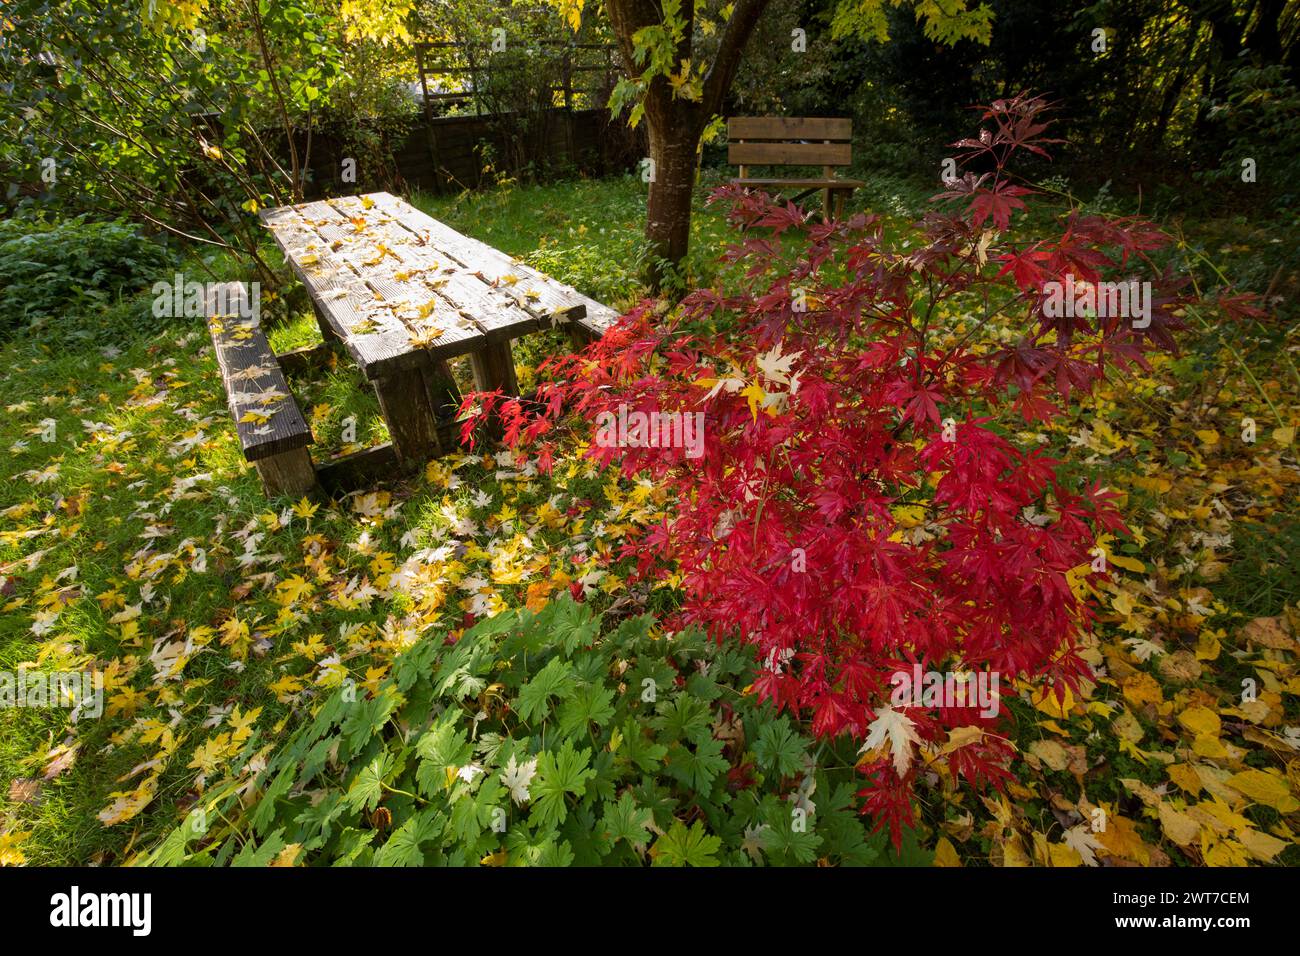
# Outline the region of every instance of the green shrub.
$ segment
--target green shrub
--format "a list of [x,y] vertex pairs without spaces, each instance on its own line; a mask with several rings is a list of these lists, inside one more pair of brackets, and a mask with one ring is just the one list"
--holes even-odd
[[162,245],[140,234],[136,227],[120,221],[97,222],[81,217],[53,222],[23,218],[0,220],[0,334],[34,323],[38,325],[91,306],[111,304],[122,297],[132,295],[165,277],[171,257]]
[[[833,779],[814,762],[811,739],[743,691],[754,673],[746,650],[715,645],[696,633],[662,634],[649,615],[625,620],[602,635],[602,618],[563,593],[539,613],[513,610],[480,622],[453,645],[432,633],[401,656],[375,693],[338,688],[276,748],[257,781],[261,795],[243,808],[236,792],[250,781],[236,779],[208,790],[183,823],[140,862],[159,864],[263,864],[286,851],[300,863],[346,865],[643,865],[862,864],[892,861],[892,853],[853,808],[853,760],[837,756]],[[253,739],[248,754],[265,744]]]

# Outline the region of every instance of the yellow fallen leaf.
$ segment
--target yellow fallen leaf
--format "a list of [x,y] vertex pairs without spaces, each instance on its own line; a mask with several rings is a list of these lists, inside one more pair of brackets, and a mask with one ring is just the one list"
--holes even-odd
[[1031,702],[1036,709],[1052,718],[1065,718],[1073,708],[1074,704],[1073,694],[1068,687],[1062,687],[1063,697],[1059,702],[1055,688],[1048,686],[1037,688],[1031,698]]
[[1108,558],[1109,563],[1126,570],[1136,573],[1141,574],[1146,572],[1146,568],[1143,562],[1132,558],[1117,554],[1110,554]]
[[1182,790],[1186,791],[1194,797],[1204,789],[1200,776],[1196,772],[1196,768],[1189,763],[1175,763],[1166,770],[1171,780]]
[[1094,836],[1104,849],[1105,853],[1145,866],[1150,864],[1150,849],[1141,838],[1133,821],[1115,814],[1108,814],[1105,829]]
[[1123,684],[1123,692],[1125,697],[1135,706],[1139,708],[1148,703],[1159,705],[1163,700],[1163,694],[1160,686],[1154,678],[1145,673],[1138,673],[1127,678]]
[[1246,848],[1239,843],[1233,840],[1214,841],[1209,835],[1203,833],[1202,850],[1202,855],[1207,866],[1220,867],[1240,867],[1248,865],[1250,861]]
[[947,838],[943,837],[937,842],[933,863],[935,867],[961,867],[962,865],[954,846]]
[[1291,795],[1286,778],[1256,769],[1250,769],[1234,774],[1228,778],[1227,784],[1256,803],[1266,805],[1282,813],[1289,813],[1300,808],[1300,801]]
[[1130,617],[1135,609],[1132,597],[1126,592],[1121,592],[1112,600],[1111,604],[1112,608],[1126,618]]
[[1200,826],[1194,819],[1165,802],[1160,802],[1158,810],[1159,816],[1162,827],[1167,837],[1180,847],[1185,847],[1191,844],[1196,838],[1200,831]]
[[1253,829],[1247,829],[1237,832],[1236,837],[1251,854],[1263,862],[1271,862],[1281,851],[1287,847],[1287,843],[1261,831]]
[[1220,639],[1223,635],[1222,631],[1203,630],[1198,636],[1196,652],[1196,659],[1204,661],[1212,661],[1217,659],[1221,651]]
[[1229,754],[1226,748],[1217,736],[1209,734],[1198,734],[1193,741],[1193,751],[1196,755],[1209,759],[1222,759],[1227,758]]
[[1214,711],[1202,706],[1194,706],[1186,708],[1177,718],[1180,724],[1197,735],[1206,734],[1216,737],[1221,733],[1221,722],[1219,717]]
[[1054,740],[1039,740],[1032,743],[1029,748],[1030,753],[1039,759],[1053,771],[1061,771],[1065,769],[1069,761],[1068,756],[1062,744]]
[[1083,862],[1079,853],[1073,848],[1065,844],[1050,844],[1049,849],[1051,866],[1056,867],[1080,867]]
[[916,505],[901,505],[893,508],[892,513],[898,524],[904,528],[912,528],[924,524],[926,519],[926,513],[923,507]]

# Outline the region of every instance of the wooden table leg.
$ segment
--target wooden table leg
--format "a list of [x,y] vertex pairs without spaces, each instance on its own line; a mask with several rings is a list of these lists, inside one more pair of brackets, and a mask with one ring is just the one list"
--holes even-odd
[[437,454],[440,449],[437,434],[437,412],[432,399],[432,391],[425,369],[417,367],[374,380],[374,388],[397,454],[404,465],[419,463]]
[[430,391],[430,397],[436,420],[440,450],[444,455],[456,448],[460,443],[458,424],[456,420],[462,398],[447,360],[440,359],[433,362],[431,368],[426,371],[426,378]]
[[[507,396],[517,396],[519,391],[509,340],[489,345],[479,352],[471,354],[471,363],[476,390],[483,392],[490,392],[499,389]],[[489,436],[495,440],[501,439],[503,432],[502,423],[496,415],[486,425]]]
[[518,393],[518,386],[510,344],[508,340],[485,346],[481,351],[470,355],[475,385],[478,390],[486,392],[500,389],[507,395],[515,397]]
[[339,341],[339,337],[330,324],[322,308],[312,299],[312,306],[322,338],[322,341],[327,344]]

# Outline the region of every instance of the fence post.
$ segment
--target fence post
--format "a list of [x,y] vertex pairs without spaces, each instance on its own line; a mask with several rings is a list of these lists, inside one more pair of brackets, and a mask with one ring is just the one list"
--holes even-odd
[[576,169],[577,159],[575,152],[573,122],[572,55],[573,46],[571,40],[566,39],[563,54],[562,68],[563,72],[564,120],[565,134],[565,144],[568,163]]
[[435,190],[440,191],[442,187],[442,179],[440,171],[440,159],[438,150],[436,134],[434,130],[432,113],[423,52],[423,43],[417,42],[415,46],[415,50],[422,93],[422,102],[427,144],[432,168]]

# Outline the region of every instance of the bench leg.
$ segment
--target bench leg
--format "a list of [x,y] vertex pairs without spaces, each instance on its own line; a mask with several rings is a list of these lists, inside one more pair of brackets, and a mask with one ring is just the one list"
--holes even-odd
[[296,496],[304,494],[313,489],[317,483],[315,472],[310,454],[306,448],[298,448],[252,462],[260,476],[267,495],[287,495]]
[[591,332],[576,322],[570,322],[567,331],[570,347],[573,352],[579,352],[595,339]]
[[425,374],[436,419],[439,445],[442,454],[449,453],[459,445],[459,428],[456,419],[462,401],[462,397],[451,370],[446,360],[435,361]]
[[439,450],[436,413],[425,371],[419,367],[374,380],[374,385],[377,397],[399,459],[405,464],[419,463],[437,454]]
[[330,324],[321,307],[313,300],[312,307],[316,318],[323,342],[329,344],[339,341],[339,337]]
[[848,190],[837,190],[835,196],[835,220],[843,220],[845,202],[848,195]]

